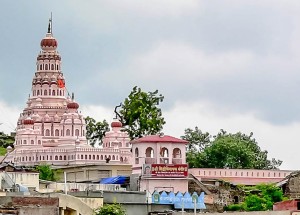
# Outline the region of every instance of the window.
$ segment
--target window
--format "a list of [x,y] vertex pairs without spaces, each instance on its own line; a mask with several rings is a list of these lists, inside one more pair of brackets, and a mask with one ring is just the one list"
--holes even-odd
[[60,160],[62,160],[62,156],[60,154],[59,159]]
[[66,131],[66,136],[70,136],[70,130],[68,128]]
[[56,67],[57,71],[59,68],[57,64]]
[[55,90],[53,90],[52,93],[53,96],[55,96]]
[[23,140],[23,144],[27,144],[27,141],[25,140]]
[[54,64],[51,64],[51,70],[54,70]]
[[41,145],[41,140],[38,140],[38,144]]
[[55,160],[58,160],[58,156],[55,156]]
[[81,155],[81,159],[83,159],[83,155]]
[[97,155],[97,160],[99,160],[99,155]]
[[91,155],[89,155],[89,160],[91,160]]
[[44,96],[48,95],[47,94],[47,90],[44,90]]
[[41,95],[40,94],[40,91],[38,89],[37,91],[37,96]]
[[33,145],[34,144],[34,140],[31,140],[31,144]]
[[64,155],[64,160],[67,160],[66,155]]
[[48,70],[48,64],[45,65],[45,70]]
[[59,136],[59,130],[57,128],[55,131],[55,136]]
[[79,136],[79,129],[76,129],[75,132],[75,136]]
[[50,136],[50,130],[48,129],[46,129],[45,134],[45,136]]
[[113,154],[112,159],[113,160],[115,160],[115,156]]
[[101,158],[102,161],[103,159],[103,155],[102,154],[100,158]]
[[93,155],[93,160],[95,160],[95,155]]
[[42,70],[42,65],[40,65],[40,70]]

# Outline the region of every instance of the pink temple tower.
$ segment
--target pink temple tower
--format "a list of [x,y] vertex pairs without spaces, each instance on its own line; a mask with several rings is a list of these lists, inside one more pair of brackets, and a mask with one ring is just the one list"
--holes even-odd
[[128,136],[126,132],[120,131],[122,124],[116,121],[112,123],[112,129],[104,140],[104,144],[103,148],[94,148],[89,145],[85,136],[86,132],[86,125],[83,116],[78,110],[79,104],[75,102],[74,98],[67,95],[65,79],[61,69],[61,56],[57,50],[58,42],[53,36],[52,31],[52,22],[50,18],[46,37],[41,40],[41,50],[37,57],[36,70],[32,83],[32,89],[26,105],[18,120],[14,147],[15,149],[7,154],[4,161],[8,162],[12,162],[16,165],[24,165],[31,166],[46,163],[53,165],[97,164],[106,162],[115,163],[126,164],[130,163],[131,159],[129,140]]

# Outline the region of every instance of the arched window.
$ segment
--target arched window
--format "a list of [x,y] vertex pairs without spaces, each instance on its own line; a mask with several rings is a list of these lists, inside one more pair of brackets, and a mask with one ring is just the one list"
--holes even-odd
[[81,159],[83,159],[83,155],[81,155]]
[[55,90],[53,90],[52,93],[53,96],[55,96]]
[[45,160],[45,157],[43,155],[42,159]]
[[113,160],[115,160],[115,156],[113,154],[112,159]]
[[57,64],[56,67],[57,71],[59,68]]
[[85,159],[87,160],[87,155],[85,155]]
[[174,148],[173,151],[173,158],[181,158],[181,150],[178,148]]
[[89,160],[91,160],[91,155],[89,155]]
[[60,160],[62,160],[62,156],[60,154],[59,159]]
[[54,70],[54,66],[55,65],[51,64],[51,70]]
[[64,160],[67,160],[66,155],[64,155]]
[[99,155],[96,156],[97,160],[99,160]]
[[66,136],[70,136],[70,130],[68,128],[66,131]]
[[55,156],[55,160],[58,160],[58,156]]
[[123,157],[120,157],[120,162],[123,162]]
[[38,140],[38,144],[41,145],[41,140]]
[[46,158],[48,161],[49,158],[47,154]]
[[135,148],[135,157],[139,157],[139,152],[138,148]]
[[45,70],[48,70],[48,64],[45,65]]
[[103,155],[101,155],[100,160],[103,160]]
[[44,90],[44,96],[48,95],[47,94],[47,90]]
[[57,128],[55,131],[55,136],[59,136],[59,130]]
[[50,160],[52,160],[52,156],[50,154]]
[[146,150],[146,157],[151,158],[155,157],[154,156],[154,151],[152,147],[148,147]]
[[34,140],[31,140],[31,144],[33,145],[34,144]]
[[50,130],[48,129],[46,129],[45,134],[45,136],[50,136]]
[[164,147],[160,150],[160,153],[161,157],[168,157],[169,156],[168,149]]
[[79,136],[79,129],[76,129],[75,132],[75,136]]
[[38,89],[37,91],[37,96],[41,95],[40,94],[40,91]]
[[25,140],[23,140],[23,144],[27,144],[27,141]]
[[42,70],[42,65],[40,65],[40,70]]
[[62,96],[62,91],[60,89],[59,93],[60,91],[60,96]]

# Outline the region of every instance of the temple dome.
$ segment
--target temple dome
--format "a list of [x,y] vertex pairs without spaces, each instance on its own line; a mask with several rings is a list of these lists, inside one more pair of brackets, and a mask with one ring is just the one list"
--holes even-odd
[[111,124],[112,129],[114,127],[122,127],[122,123],[119,121],[113,121]]
[[57,40],[51,35],[53,34],[47,34],[45,38],[42,39],[40,45],[43,51],[44,50],[55,50],[57,48],[58,44]]
[[75,102],[71,102],[67,104],[67,108],[70,109],[78,109],[79,108],[79,104]]

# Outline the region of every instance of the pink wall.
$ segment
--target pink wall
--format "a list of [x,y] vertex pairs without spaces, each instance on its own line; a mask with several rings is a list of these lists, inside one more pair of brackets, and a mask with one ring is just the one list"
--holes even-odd
[[225,169],[203,168],[191,168],[193,169],[189,169],[189,173],[193,174],[196,177],[201,180],[208,179],[223,179],[221,180],[229,181],[235,184],[242,184],[253,185],[261,183],[273,183],[281,181],[283,179],[293,171],[283,170],[266,170],[244,169]]

